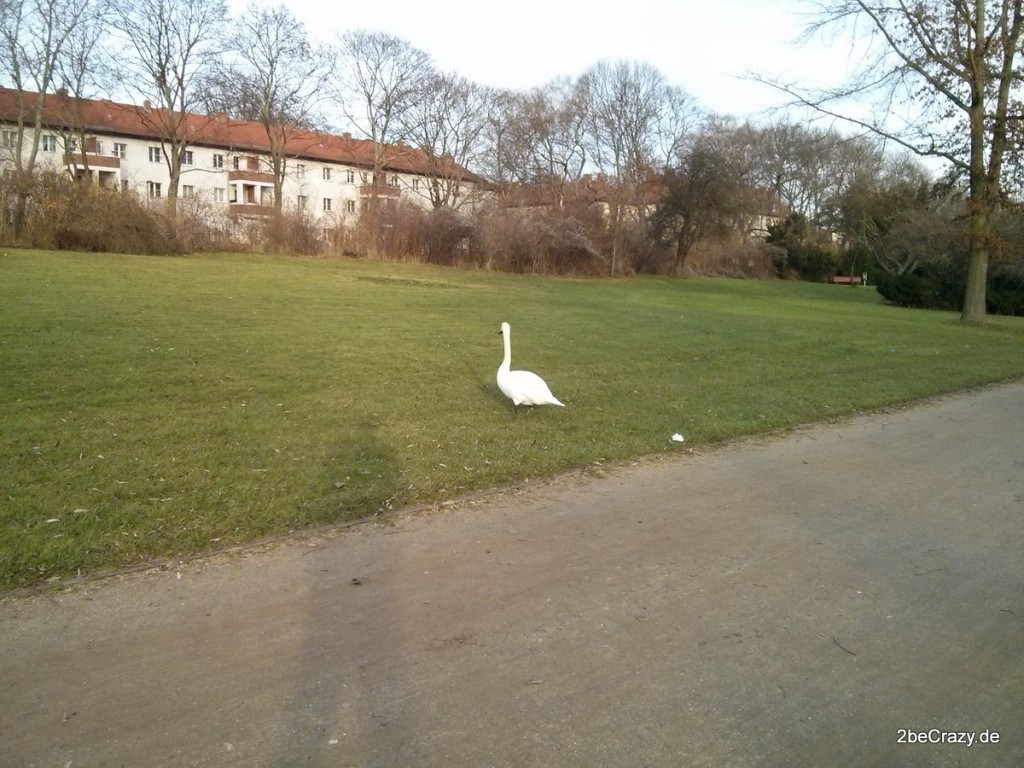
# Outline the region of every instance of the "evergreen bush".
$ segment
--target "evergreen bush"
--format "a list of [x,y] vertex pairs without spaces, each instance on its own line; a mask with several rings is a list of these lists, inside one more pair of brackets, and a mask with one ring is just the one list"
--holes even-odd
[[[920,266],[901,275],[894,275],[883,272],[876,273],[874,279],[877,290],[886,300],[898,306],[918,308],[961,311],[966,285],[966,269],[962,266],[933,265]],[[1024,266],[1006,263],[998,263],[990,266],[988,277],[987,298],[987,311],[992,314],[1003,315],[1024,315]]]

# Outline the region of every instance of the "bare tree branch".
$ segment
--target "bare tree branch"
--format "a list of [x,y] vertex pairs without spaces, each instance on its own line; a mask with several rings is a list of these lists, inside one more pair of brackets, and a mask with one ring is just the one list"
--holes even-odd
[[188,115],[199,102],[199,87],[205,71],[216,66],[222,43],[221,31],[227,18],[227,9],[224,0],[119,0],[114,17],[114,25],[120,35],[123,50],[122,67],[124,85],[151,105],[140,109],[140,116],[158,133],[170,178],[167,200],[169,214],[175,215],[182,165],[190,143],[187,128]]
[[298,130],[321,127],[322,119],[319,111],[323,93],[332,71],[332,58],[328,49],[310,44],[305,26],[283,5],[269,7],[253,2],[234,24],[228,43],[229,65],[207,74],[202,96],[209,111],[221,111],[262,125],[266,133],[270,150],[270,169],[274,176],[274,205],[279,212],[283,204],[283,189],[288,170],[288,143]]

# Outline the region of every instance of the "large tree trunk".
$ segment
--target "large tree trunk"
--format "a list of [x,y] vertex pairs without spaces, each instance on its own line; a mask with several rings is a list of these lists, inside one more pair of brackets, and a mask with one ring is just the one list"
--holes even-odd
[[274,179],[274,206],[275,210],[279,215],[283,210],[283,190],[286,171],[286,164],[283,157],[275,154],[272,159]]
[[974,27],[975,38],[974,45],[975,62],[970,71],[971,101],[969,113],[970,137],[969,176],[969,240],[970,258],[961,320],[968,322],[984,322],[986,314],[986,299],[988,260],[988,250],[991,232],[991,208],[998,196],[992,195],[987,174],[985,151],[986,125],[985,97],[989,76],[985,63],[984,39],[985,25],[985,0],[976,0]]
[[167,215],[172,221],[176,221],[177,215],[177,208],[179,184],[179,175],[172,173],[168,187],[168,193],[166,199],[166,211]]
[[682,276],[690,250],[689,245],[681,234],[677,239],[673,263],[673,274],[676,276]]
[[991,233],[991,216],[987,207],[972,211],[970,222],[970,256],[964,302],[961,319],[966,322],[983,323],[986,318],[987,279],[989,256],[988,245]]

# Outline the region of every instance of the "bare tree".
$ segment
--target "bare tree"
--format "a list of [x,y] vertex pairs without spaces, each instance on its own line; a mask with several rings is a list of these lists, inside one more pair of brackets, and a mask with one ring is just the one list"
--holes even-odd
[[583,90],[589,110],[590,143],[593,159],[608,175],[625,183],[634,183],[644,179],[654,164],[658,128],[664,106],[666,86],[662,75],[649,64],[625,61],[613,63],[602,61],[588,69],[580,78],[579,87]]
[[872,181],[876,180],[883,161],[883,152],[879,142],[860,136],[845,137],[833,129],[825,129],[802,123],[781,121],[758,128],[752,128],[758,158],[757,171],[759,185],[772,191],[791,212],[799,214],[815,222],[825,213],[829,203],[844,192],[857,179],[866,176]]
[[587,128],[587,113],[582,91],[567,79],[561,78],[527,91],[503,92],[494,103],[497,107],[489,114],[487,133],[493,164],[491,168],[491,177],[503,184],[539,184],[551,190],[555,207],[560,207],[582,176],[587,164],[586,134]]
[[586,138],[588,114],[583,92],[567,79],[560,78],[524,94],[520,103],[522,122],[528,148],[528,176],[532,181],[554,184],[559,190],[559,201],[563,196],[564,188],[579,181],[587,164]]
[[685,152],[694,137],[697,127],[708,117],[690,94],[676,86],[667,86],[663,94],[659,120],[656,127],[655,162],[666,168]]
[[227,8],[224,0],[118,0],[113,23],[120,35],[124,54],[122,61],[124,86],[144,99],[139,116],[158,134],[169,175],[168,214],[176,216],[179,186],[186,154],[191,142],[188,123],[189,114],[200,102],[199,85],[206,70],[217,65],[217,57],[222,47],[222,30],[227,19]]
[[9,152],[14,168],[19,197],[14,222],[16,232],[20,231],[29,180],[35,169],[41,144],[44,112],[48,93],[54,86],[60,64],[81,25],[91,11],[89,0],[0,0],[0,65],[6,78],[17,92],[18,112],[12,135],[6,135],[4,151]]
[[[662,84],[658,74],[645,65],[598,65],[576,82],[563,77],[527,91],[501,91],[491,96],[484,135],[488,145],[486,171],[492,179],[502,184],[542,183],[553,187],[558,205],[588,169],[597,169],[617,184],[619,177],[644,180],[650,172],[670,164],[689,140],[702,115],[693,99],[679,88]],[[609,89],[598,91],[598,79],[611,81],[620,68],[625,72],[624,92],[640,83],[633,75],[651,74],[657,86],[651,95],[655,108],[641,121],[642,149],[632,153],[644,159],[638,163],[629,164],[625,147],[631,140],[626,127],[628,98],[624,95],[617,108]],[[596,112],[594,98],[606,94],[608,99],[596,103],[601,115]]]
[[662,75],[649,65],[630,61],[609,62],[601,61],[589,68],[576,82],[588,109],[588,145],[591,158],[610,182],[613,192],[609,205],[611,236],[610,268],[613,275],[619,269],[622,242],[628,209],[639,214],[641,224],[645,207],[639,190],[655,164],[655,143],[665,87]]
[[347,118],[373,142],[374,147],[370,201],[375,206],[379,186],[384,184],[384,171],[388,144],[396,144],[407,139],[404,115],[420,98],[428,79],[434,72],[429,55],[405,40],[380,31],[355,30],[344,33],[340,39],[340,91],[338,95]]
[[60,84],[60,94],[68,96],[64,101],[64,144],[69,156],[68,173],[77,178],[79,166],[84,172],[80,178],[89,183],[92,178],[89,157],[90,143],[95,150],[95,138],[88,135],[83,107],[86,100],[94,98],[105,89],[108,79],[106,73],[114,70],[106,43],[107,18],[111,10],[110,0],[89,0],[88,10],[78,19],[74,33],[68,39],[57,60],[56,82]]
[[748,229],[747,219],[761,202],[753,185],[754,165],[749,132],[738,128],[729,120],[710,117],[696,136],[678,151],[662,178],[666,193],[651,218],[651,229],[655,238],[671,248],[671,265],[673,273],[680,274],[685,270],[687,259],[696,244],[708,238],[718,237]]
[[523,181],[516,173],[525,165],[521,159],[524,153],[519,136],[519,132],[515,130],[515,119],[518,114],[517,105],[519,92],[503,89],[490,89],[486,96],[483,136],[485,150],[481,158],[481,169],[486,176],[498,184],[503,186],[516,181]]
[[253,2],[233,25],[228,41],[229,65],[207,74],[203,97],[209,111],[221,111],[262,125],[266,133],[270,150],[270,166],[274,179],[274,206],[280,212],[283,202],[283,186],[288,170],[287,145],[298,129],[316,128],[320,123],[319,106],[331,73],[331,58],[328,49],[310,44],[305,26],[283,5],[269,7]]
[[475,164],[482,147],[482,138],[485,122],[485,92],[481,87],[454,73],[435,73],[427,78],[419,97],[404,114],[405,134],[410,142],[421,149],[427,156],[426,189],[421,192],[426,195],[434,208],[448,207],[457,208],[464,202],[463,192],[468,173],[466,169]]
[[[822,18],[811,31],[844,26],[869,37],[876,53],[847,85],[831,91],[811,93],[796,86],[773,83],[815,110],[855,123],[922,156],[942,158],[967,179],[970,254],[962,320],[983,322],[986,312],[986,284],[994,221],[1002,198],[1004,161],[1011,148],[1012,128],[1023,116],[1014,111],[1024,73],[1020,63],[1024,13],[1021,0],[894,0],[822,0]],[[900,123],[887,108],[880,115],[858,118],[842,106],[852,97],[881,96],[881,104],[914,111]]]

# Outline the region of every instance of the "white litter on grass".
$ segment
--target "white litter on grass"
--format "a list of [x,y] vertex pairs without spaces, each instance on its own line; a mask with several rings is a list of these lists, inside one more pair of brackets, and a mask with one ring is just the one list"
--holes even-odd
[[676,433],[671,436],[671,441],[678,442],[685,442],[685,437],[678,433]]

